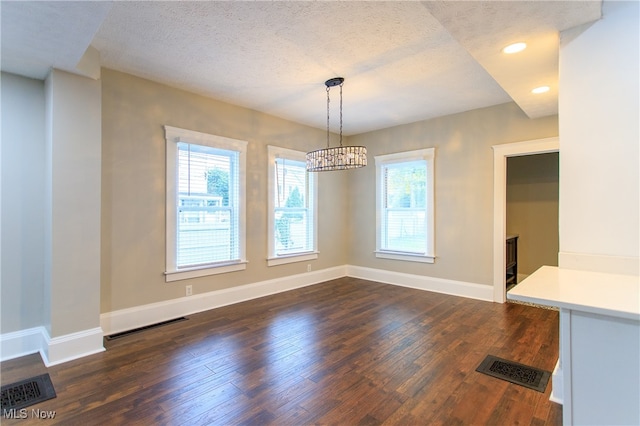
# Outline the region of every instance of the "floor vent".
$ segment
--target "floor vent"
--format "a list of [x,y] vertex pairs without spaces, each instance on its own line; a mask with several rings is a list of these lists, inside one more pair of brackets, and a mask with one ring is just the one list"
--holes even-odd
[[147,330],[187,320],[186,316],[173,319],[141,327],[114,334],[107,336],[105,336],[106,340],[112,340],[128,336],[137,333]]
[[544,392],[550,377],[551,373],[547,371],[542,370],[496,357],[489,354],[475,371],[535,390],[539,392]]
[[37,376],[11,384],[5,385],[1,387],[1,408],[4,414],[11,410],[19,410],[34,404],[51,399],[56,397],[55,390],[48,374]]

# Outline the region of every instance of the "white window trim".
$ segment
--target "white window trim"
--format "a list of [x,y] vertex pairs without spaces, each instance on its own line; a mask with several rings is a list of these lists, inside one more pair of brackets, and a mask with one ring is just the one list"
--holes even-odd
[[273,224],[275,219],[274,214],[275,209],[274,202],[275,187],[273,177],[275,174],[275,160],[282,157],[304,162],[306,161],[306,153],[300,151],[268,145],[267,147],[268,155],[268,177],[267,181],[268,189],[268,240],[267,238],[268,249],[267,266],[274,266],[291,263],[313,260],[318,258],[317,243],[317,222],[318,218],[317,201],[317,178],[315,173],[308,173],[308,178],[314,183],[312,194],[310,194],[310,200],[313,210],[313,249],[307,252],[292,254],[278,256],[275,252],[275,234]]
[[[435,148],[427,148],[423,149],[389,154],[374,156],[376,167],[376,247],[375,254],[377,258],[381,258],[395,260],[428,263],[435,263],[435,251],[434,200],[434,168]],[[402,162],[416,161],[417,160],[424,160],[428,163],[426,176],[427,180],[427,189],[426,200],[427,204],[426,215],[427,225],[426,253],[422,254],[388,250],[381,249],[381,229],[384,204],[383,183],[383,178],[382,167],[385,165]]]
[[[246,269],[246,165],[247,141],[238,140],[165,125],[166,151],[166,259],[165,281],[168,282],[237,271]],[[177,211],[176,207],[177,189],[177,171],[178,167],[177,144],[180,142],[190,143],[239,152],[239,195],[238,199],[239,257],[237,261],[224,262],[199,267],[178,269],[176,265],[176,229]]]

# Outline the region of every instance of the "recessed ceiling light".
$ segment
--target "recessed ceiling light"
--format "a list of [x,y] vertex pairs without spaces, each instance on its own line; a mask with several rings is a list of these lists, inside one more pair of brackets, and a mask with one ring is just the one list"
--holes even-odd
[[518,42],[518,43],[511,44],[507,46],[502,49],[503,53],[508,54],[518,53],[518,52],[522,51],[527,47],[526,43],[522,42]]
[[534,88],[532,91],[532,93],[537,94],[539,94],[547,92],[551,89],[550,88],[549,86],[539,86],[541,87]]

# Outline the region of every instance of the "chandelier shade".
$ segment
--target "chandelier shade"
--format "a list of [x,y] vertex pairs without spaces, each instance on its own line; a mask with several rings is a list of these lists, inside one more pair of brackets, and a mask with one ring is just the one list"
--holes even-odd
[[343,170],[363,167],[367,165],[366,148],[362,146],[338,146],[336,147],[330,147],[321,149],[307,153],[306,158],[306,166],[308,171],[322,171]]
[[[306,170],[310,172],[341,170],[353,169],[363,167],[367,165],[367,149],[363,146],[343,146],[342,141],[342,86],[345,79],[341,77],[337,77],[328,80],[325,82],[327,94],[327,147],[306,153]],[[331,88],[335,86],[340,86],[340,145],[335,147],[330,147],[329,109],[330,99],[329,93]]]

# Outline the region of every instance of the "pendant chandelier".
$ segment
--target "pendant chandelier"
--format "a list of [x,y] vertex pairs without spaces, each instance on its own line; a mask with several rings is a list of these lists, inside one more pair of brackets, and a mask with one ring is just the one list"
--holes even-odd
[[[328,80],[325,82],[327,94],[327,147],[322,149],[309,152],[306,155],[306,169],[310,172],[339,170],[343,170],[363,167],[367,165],[366,148],[363,146],[343,146],[342,141],[342,89],[344,78],[340,77],[336,77]],[[329,112],[330,97],[329,94],[331,87],[340,86],[340,145],[335,147],[330,147]]]

